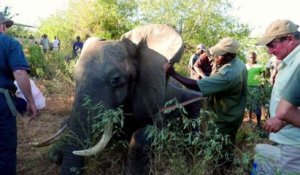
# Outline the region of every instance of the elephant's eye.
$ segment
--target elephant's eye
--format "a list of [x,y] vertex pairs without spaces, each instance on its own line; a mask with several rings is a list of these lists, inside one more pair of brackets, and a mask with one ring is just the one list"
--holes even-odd
[[115,88],[118,87],[122,86],[122,85],[126,84],[126,80],[125,77],[119,75],[119,74],[115,74],[111,77],[110,82],[111,86]]
[[113,85],[117,84],[119,81],[120,80],[120,76],[116,76],[112,78],[111,83]]

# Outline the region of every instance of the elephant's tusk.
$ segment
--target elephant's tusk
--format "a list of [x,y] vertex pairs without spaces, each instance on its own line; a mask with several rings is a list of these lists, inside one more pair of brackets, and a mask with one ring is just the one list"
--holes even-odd
[[66,124],[60,129],[59,130],[59,131],[52,136],[45,140],[41,142],[30,142],[29,145],[35,147],[42,147],[47,146],[53,143],[58,140],[58,136],[62,134],[65,129],[66,129],[68,125]]
[[113,125],[114,124],[110,123],[108,124],[107,124],[103,133],[101,140],[93,147],[88,149],[82,150],[73,151],[73,154],[81,156],[89,156],[96,155],[97,153],[102,151],[106,146],[110,140],[113,134],[112,135]]

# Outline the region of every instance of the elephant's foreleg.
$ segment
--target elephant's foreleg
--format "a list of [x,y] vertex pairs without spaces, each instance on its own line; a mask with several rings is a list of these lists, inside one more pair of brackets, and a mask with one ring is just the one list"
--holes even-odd
[[129,147],[127,162],[127,170],[126,174],[129,175],[148,175],[150,170],[149,164],[151,155],[150,153],[151,139],[147,139],[147,137],[145,133],[146,131],[146,127],[135,132],[132,137],[130,142]]
[[48,153],[48,157],[50,161],[58,165],[61,165],[62,164],[63,156],[62,143],[57,143],[55,144],[51,147],[51,148]]
[[72,153],[75,150],[81,149],[73,145],[66,145],[63,150],[64,155],[62,164],[61,168],[60,175],[75,175],[82,174],[85,160],[84,157],[80,156],[77,156]]

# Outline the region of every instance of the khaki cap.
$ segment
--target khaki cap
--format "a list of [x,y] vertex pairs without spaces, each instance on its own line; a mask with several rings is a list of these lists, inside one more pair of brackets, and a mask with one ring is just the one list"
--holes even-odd
[[0,24],[3,23],[7,24],[6,25],[6,29],[7,28],[11,27],[14,23],[12,20],[8,19],[5,18],[3,13],[1,11],[0,13]]
[[227,37],[218,42],[215,46],[211,47],[209,50],[212,55],[221,56],[227,53],[237,53],[239,45],[239,42],[233,38]]
[[272,22],[266,30],[265,33],[262,37],[257,43],[257,45],[266,45],[270,43],[273,40],[278,37],[286,35],[292,33],[297,32],[299,26],[293,23],[292,21],[288,20],[277,20],[273,22]]

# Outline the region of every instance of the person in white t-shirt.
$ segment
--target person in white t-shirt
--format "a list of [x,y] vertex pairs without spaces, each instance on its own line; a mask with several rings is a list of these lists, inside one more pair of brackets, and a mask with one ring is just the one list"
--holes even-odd
[[59,51],[60,47],[60,41],[59,40],[55,35],[54,40],[52,44],[53,46],[53,51]]

